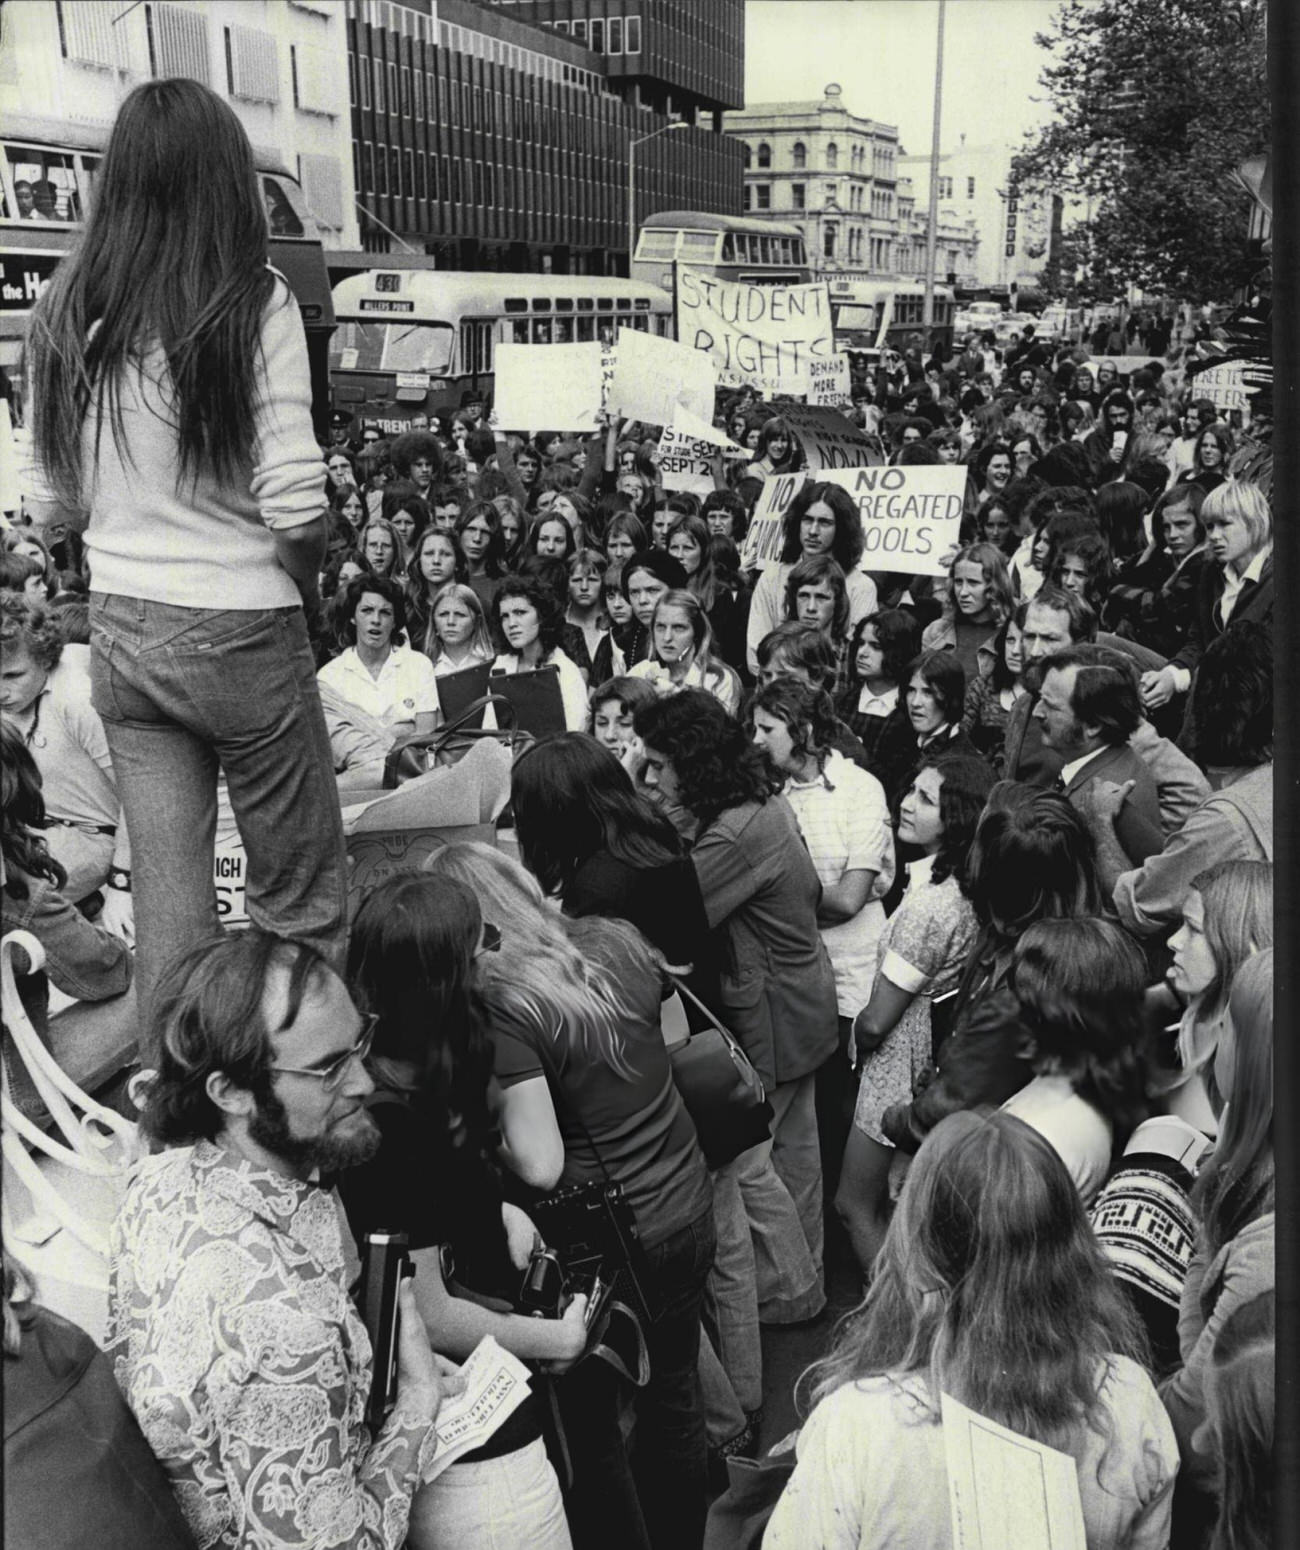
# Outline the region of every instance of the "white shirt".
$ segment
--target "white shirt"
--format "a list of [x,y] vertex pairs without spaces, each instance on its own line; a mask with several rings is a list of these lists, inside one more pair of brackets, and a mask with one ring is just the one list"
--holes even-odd
[[897,684],[881,694],[875,694],[864,684],[860,694],[857,709],[860,714],[883,718],[888,717],[898,706],[899,690]]
[[819,927],[835,976],[839,1016],[854,1017],[869,1000],[885,918],[881,899],[890,891],[895,871],[894,847],[887,802],[879,780],[832,750],[821,774],[804,783],[788,779],[783,791],[794,812],[822,886],[835,886],[849,870],[871,870],[877,874],[867,902],[855,917],[837,924]]
[[1107,751],[1107,744],[1062,766],[1059,777],[1063,787],[1068,785],[1075,775],[1100,754]]
[[[756,674],[758,669],[757,649],[763,638],[784,621],[784,601],[786,585],[794,564],[784,562],[768,568],[760,578],[752,598],[747,631],[747,658],[750,670]],[[854,569],[846,575],[846,589],[849,606],[849,633],[859,620],[875,612],[877,605],[877,590],[874,582],[862,569]]]
[[[584,731],[587,725],[588,715],[587,689],[579,669],[561,649],[556,648],[550,655],[538,663],[539,667],[557,667],[559,675],[559,686],[564,710],[566,731]],[[491,673],[513,675],[522,671],[519,656],[504,652],[493,660]],[[495,728],[496,724],[494,707],[489,706],[485,713],[483,726]]]
[[1002,1111],[1016,1116],[1045,1138],[1060,1156],[1078,1189],[1085,1209],[1090,1205],[1106,1179],[1111,1157],[1113,1130],[1110,1122],[1095,1108],[1078,1094],[1065,1076],[1044,1074],[1036,1077],[1002,1105]]
[[1225,568],[1225,584],[1218,606],[1219,615],[1222,627],[1226,629],[1243,587],[1247,581],[1258,582],[1265,562],[1271,553],[1271,545],[1259,552],[1241,574],[1236,576],[1230,567]]
[[319,670],[317,679],[386,726],[415,720],[419,714],[439,711],[439,701],[433,664],[423,654],[407,646],[393,646],[376,679],[361,661],[355,647],[351,647]]

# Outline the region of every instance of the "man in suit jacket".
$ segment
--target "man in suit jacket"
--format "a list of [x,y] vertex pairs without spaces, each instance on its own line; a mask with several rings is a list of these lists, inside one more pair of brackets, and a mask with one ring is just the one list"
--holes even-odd
[[1042,742],[1063,759],[1057,785],[1071,801],[1089,783],[1100,778],[1121,786],[1133,783],[1114,819],[1115,835],[1133,867],[1164,848],[1157,788],[1142,759],[1127,746],[1142,717],[1134,676],[1115,665],[1097,661],[1095,652],[1071,648],[1044,658],[1042,688],[1033,716],[1041,723]]

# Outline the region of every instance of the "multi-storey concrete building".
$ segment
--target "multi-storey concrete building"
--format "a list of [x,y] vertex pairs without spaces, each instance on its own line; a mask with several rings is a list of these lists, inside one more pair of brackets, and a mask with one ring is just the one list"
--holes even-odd
[[[335,0],[146,0],[134,5],[90,0],[5,5],[0,16],[0,88],[5,100],[4,129],[7,147],[15,137],[41,145],[93,146],[103,140],[123,98],[135,85],[152,77],[187,76],[204,82],[228,100],[244,124],[264,169],[279,164],[297,177],[326,247],[356,247],[359,235],[354,206],[344,13]],[[65,200],[74,194],[75,169],[69,167]],[[48,179],[59,185],[59,167],[51,166]]]
[[363,245],[372,252],[423,251],[447,268],[626,273],[628,157],[630,145],[680,122],[684,127],[636,148],[637,217],[656,209],[690,208],[737,214],[741,205],[740,148],[722,132],[721,112],[740,98],[744,54],[743,5],[733,0],[531,0],[518,4],[439,0],[346,0],[355,157]]

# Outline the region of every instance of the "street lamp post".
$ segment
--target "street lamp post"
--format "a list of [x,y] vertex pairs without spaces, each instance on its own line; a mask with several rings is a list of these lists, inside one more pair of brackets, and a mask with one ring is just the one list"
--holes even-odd
[[927,262],[923,306],[923,326],[928,333],[933,323],[938,204],[938,173],[940,158],[944,32],[946,0],[939,0],[932,127],[932,141],[930,163],[929,224],[927,236]]
[[635,189],[635,152],[637,147],[665,133],[690,127],[684,121],[679,120],[662,126],[649,134],[630,141],[628,151],[628,199],[627,218],[629,255],[628,259],[629,277],[631,273],[636,234]]

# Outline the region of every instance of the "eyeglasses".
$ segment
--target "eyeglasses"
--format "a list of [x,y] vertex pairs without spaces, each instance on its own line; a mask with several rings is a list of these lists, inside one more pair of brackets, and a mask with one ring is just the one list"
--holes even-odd
[[497,925],[484,921],[482,929],[482,938],[475,956],[481,953],[492,953],[500,950],[502,939],[501,933]]
[[334,1093],[339,1089],[349,1067],[354,1060],[364,1064],[370,1052],[379,1018],[377,1014],[370,1014],[365,1017],[362,1031],[355,1045],[325,1066],[316,1068],[302,1068],[272,1065],[270,1070],[285,1074],[296,1074],[319,1080],[325,1093]]

